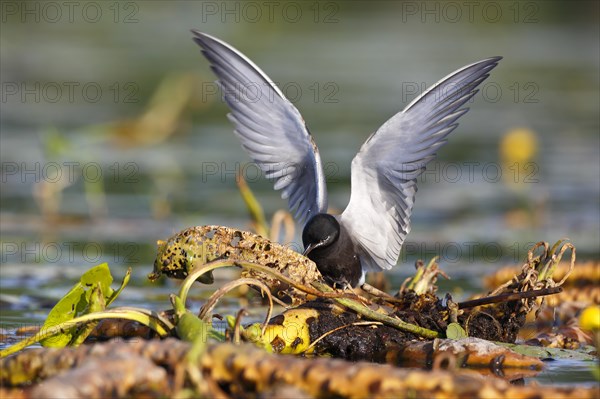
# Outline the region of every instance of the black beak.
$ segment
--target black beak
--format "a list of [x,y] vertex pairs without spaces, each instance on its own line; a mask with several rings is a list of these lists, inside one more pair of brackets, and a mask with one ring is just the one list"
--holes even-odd
[[323,242],[319,242],[317,243],[312,243],[308,245],[305,249],[303,253],[304,256],[306,256],[314,249],[319,247],[323,245]]
[[327,237],[327,238],[323,240],[316,243],[310,243],[305,249],[303,255],[306,256],[313,250],[327,244],[330,240],[330,236]]

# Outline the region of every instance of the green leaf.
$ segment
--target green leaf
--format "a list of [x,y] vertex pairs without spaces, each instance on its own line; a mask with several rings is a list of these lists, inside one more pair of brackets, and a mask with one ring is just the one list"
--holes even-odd
[[469,337],[468,336],[465,330],[457,323],[450,323],[447,328],[446,331],[446,337],[450,339],[454,339],[456,340],[461,339]]
[[110,286],[113,282],[113,278],[111,274],[107,263],[103,263],[90,269],[81,276],[80,282],[86,290],[86,299],[90,299],[89,298],[91,294],[91,289],[96,283],[100,283],[100,289],[107,301],[112,295],[114,291]]
[[176,331],[179,338],[188,342],[193,342],[200,341],[205,345],[208,337],[208,333],[211,328],[210,324],[205,322],[189,311],[187,311],[179,317],[176,326]]
[[[104,311],[106,307],[106,301],[102,294],[101,285],[98,281],[91,290],[89,302],[84,312],[86,314]],[[99,323],[97,322],[91,322],[77,329],[71,342],[69,342],[69,345],[78,346],[85,341],[85,340],[97,325]]]
[[[42,329],[46,329],[53,326],[67,322],[79,316],[90,313],[102,307],[99,302],[101,297],[103,303],[108,303],[115,292],[110,286],[113,279],[107,264],[103,263],[90,269],[81,276],[80,280],[53,308],[48,315]],[[64,347],[76,339],[77,331],[75,327],[63,329],[62,333],[42,340],[41,344],[46,347]],[[98,292],[93,294],[95,286]]]
[[113,293],[110,297],[106,302],[106,306],[109,306],[120,294],[128,283],[130,279],[132,270],[130,266],[127,270],[119,288],[115,291]]
[[[75,318],[79,311],[82,311],[86,304],[85,295],[85,291],[79,282],[78,284],[69,291],[54,307],[50,312],[42,328],[42,331],[48,328],[69,320]],[[64,347],[70,342],[73,336],[69,329],[60,334],[43,340],[41,342],[42,346],[49,347]]]
[[174,309],[177,321],[176,326],[176,331],[179,338],[185,341],[194,343],[200,341],[203,343],[201,347],[206,344],[209,332],[212,328],[211,324],[205,322],[188,310],[186,308],[181,298],[171,293],[170,299]]
[[177,317],[181,317],[187,310],[181,298],[174,294],[170,294],[170,300],[173,306],[175,313]]

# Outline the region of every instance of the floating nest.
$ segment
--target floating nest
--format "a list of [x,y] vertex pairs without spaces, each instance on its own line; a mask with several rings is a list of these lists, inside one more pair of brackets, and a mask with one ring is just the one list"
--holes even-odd
[[[487,294],[458,304],[448,295],[438,298],[436,281],[441,272],[434,259],[427,264],[418,261],[415,276],[405,282],[393,296],[368,285],[356,290],[334,290],[325,284],[314,264],[302,255],[253,233],[219,226],[191,227],[158,244],[158,254],[150,280],[156,280],[162,275],[183,280],[178,294],[171,295],[172,309],[161,313],[133,308],[107,308],[127,283],[128,275],[118,290],[111,290],[108,268],[105,264],[84,274],[80,283],[56,305],[43,329],[0,353],[0,397],[105,397],[168,396],[191,397],[201,395],[209,397],[392,397],[505,397],[515,398],[594,397],[595,391],[584,388],[530,387],[508,383],[536,373],[543,368],[543,354],[531,356],[517,346],[510,348],[498,343],[513,344],[530,316],[543,314],[545,296],[560,293],[575,264],[575,247],[563,240],[551,247],[543,242],[532,247],[523,266],[496,283]],[[228,317],[212,312],[224,294],[240,286],[249,286],[262,293],[269,306],[264,323],[242,324],[243,309]],[[196,316],[185,307],[188,292],[196,281],[211,283],[213,270],[234,266],[242,269],[241,276],[215,291]],[[572,259],[557,283],[554,279],[559,262],[568,250]],[[224,333],[213,326],[214,317],[224,320],[228,326]],[[18,351],[37,340],[49,348]],[[273,317],[275,302],[285,309]],[[77,309],[65,317],[63,309]],[[420,367],[423,371],[398,367]],[[482,378],[483,374],[502,378]]]

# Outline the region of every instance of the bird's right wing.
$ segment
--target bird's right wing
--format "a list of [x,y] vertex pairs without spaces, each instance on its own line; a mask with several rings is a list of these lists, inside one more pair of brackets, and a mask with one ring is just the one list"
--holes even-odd
[[229,118],[235,125],[235,133],[241,139],[243,147],[262,170],[266,177],[275,181],[274,188],[282,191],[282,198],[287,199],[290,210],[294,212],[295,217],[301,224],[317,213],[327,212],[327,196],[325,180],[318,150],[299,112],[285,97],[278,87],[250,60],[231,46],[207,34],[193,30],[195,42],[202,48],[202,52],[211,64],[211,68],[217,76],[226,102],[231,110]]
[[379,271],[390,268],[397,263],[401,247],[410,229],[410,219],[417,189],[417,178],[425,169],[426,164],[436,156],[436,151],[447,142],[446,137],[458,126],[457,120],[469,110],[463,105],[477,93],[476,87],[486,79],[502,57],[493,57],[464,67],[447,76],[382,125],[363,145],[353,160],[351,172],[351,200],[340,218],[341,224],[350,231],[351,236],[358,249],[363,268],[369,271]]

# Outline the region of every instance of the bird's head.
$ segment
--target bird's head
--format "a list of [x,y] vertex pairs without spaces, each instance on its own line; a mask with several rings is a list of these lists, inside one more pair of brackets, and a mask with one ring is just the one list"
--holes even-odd
[[334,216],[324,213],[320,213],[308,220],[303,230],[302,236],[303,244],[305,248],[304,255],[306,256],[315,249],[326,247],[336,242],[340,234],[340,225]]

